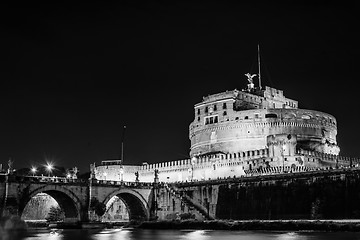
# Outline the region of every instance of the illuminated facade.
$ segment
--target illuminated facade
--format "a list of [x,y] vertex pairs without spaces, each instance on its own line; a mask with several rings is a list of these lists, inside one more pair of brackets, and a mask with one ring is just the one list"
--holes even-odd
[[275,174],[287,172],[295,172],[349,165],[349,159],[339,156],[340,149],[336,142],[337,128],[336,118],[329,114],[317,111],[298,108],[298,102],[285,97],[282,91],[271,87],[257,88],[249,80],[248,88],[241,91],[237,89],[207,96],[199,103],[194,105],[194,119],[189,128],[189,136],[191,143],[189,159],[150,164],[145,163],[141,166],[122,165],[120,161],[103,161],[102,165],[96,166],[93,172],[97,180],[152,182],[156,179],[163,182],[194,181],[233,177],[238,177],[256,174]]
[[[296,139],[297,148],[307,150],[330,154],[338,155],[339,151],[336,140],[337,129],[335,118],[328,114],[316,111],[310,110],[299,109],[297,101],[287,98],[283,95],[283,91],[268,87],[263,90],[250,89],[243,91],[233,90],[204,97],[202,102],[195,105],[195,119],[190,125],[191,157],[218,152],[226,154],[269,148],[269,136],[275,137],[283,134],[290,135]],[[283,151],[289,151],[287,148]]]

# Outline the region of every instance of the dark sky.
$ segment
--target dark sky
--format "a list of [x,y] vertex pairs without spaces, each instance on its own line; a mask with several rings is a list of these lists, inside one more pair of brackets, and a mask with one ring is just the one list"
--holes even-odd
[[293,3],[270,1],[266,4],[261,2],[242,4],[238,1],[221,1],[118,1],[114,3],[97,2],[67,5],[63,3],[43,5],[23,5],[19,3],[0,6],[1,66],[0,99],[0,163],[4,164],[12,157],[16,168],[44,164],[46,160],[52,160],[56,165],[68,168],[76,166],[83,172],[89,171],[89,163],[118,158],[120,154],[123,125],[127,126],[124,146],[125,164],[136,164],[146,161],[150,163],[188,158],[189,151],[188,127],[194,116],[193,106],[202,100],[202,96],[228,90],[245,88],[247,82],[244,73],[257,71],[256,59],[258,42],[261,48],[263,84],[284,90],[285,96],[299,101],[299,108],[319,110],[336,116],[338,123],[338,143],[341,149],[341,155],[360,157],[358,120],[359,102],[358,98],[359,74],[359,44],[356,38],[359,27],[356,21],[356,7],[349,5],[338,5],[334,2],[310,3],[297,1]]

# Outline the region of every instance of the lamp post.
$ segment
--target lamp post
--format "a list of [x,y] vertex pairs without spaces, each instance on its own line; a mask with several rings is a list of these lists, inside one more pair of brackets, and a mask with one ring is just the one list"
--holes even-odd
[[53,169],[53,166],[49,163],[48,162],[46,166],[46,170],[48,173],[48,177],[50,177],[50,175]]

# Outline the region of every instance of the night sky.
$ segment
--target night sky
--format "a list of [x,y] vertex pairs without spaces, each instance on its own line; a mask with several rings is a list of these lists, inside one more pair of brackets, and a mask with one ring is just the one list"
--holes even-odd
[[242,4],[238,1],[224,1],[120,1],[109,3],[103,1],[73,5],[60,4],[36,5],[9,4],[0,6],[1,71],[0,90],[0,162],[5,166],[9,158],[13,159],[15,168],[28,167],[51,161],[56,165],[68,168],[77,166],[81,173],[89,171],[89,163],[120,158],[123,126],[127,126],[124,137],[124,164],[139,164],[145,161],[150,163],[184,159],[189,156],[188,126],[194,118],[193,106],[202,100],[203,96],[229,90],[245,88],[247,83],[245,73],[257,73],[257,44],[260,43],[262,62],[262,84],[283,90],[286,97],[298,100],[300,108],[323,111],[335,116],[338,122],[338,143],[341,149],[341,155],[360,157],[358,117],[359,105],[359,43],[357,38],[359,26],[356,20],[358,13],[353,5],[338,5],[334,2],[309,3],[297,1],[292,4],[281,2]]

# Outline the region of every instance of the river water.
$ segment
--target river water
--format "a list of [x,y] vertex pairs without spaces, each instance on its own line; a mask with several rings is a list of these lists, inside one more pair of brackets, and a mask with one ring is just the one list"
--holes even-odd
[[117,229],[95,230],[74,230],[68,229],[66,230],[33,230],[29,231],[29,235],[24,239],[29,240],[108,240],[187,240],[266,240],[356,240],[356,239],[360,240],[360,233],[356,232],[282,232],[260,231],[241,231],[197,230],[159,230],[137,229]]

